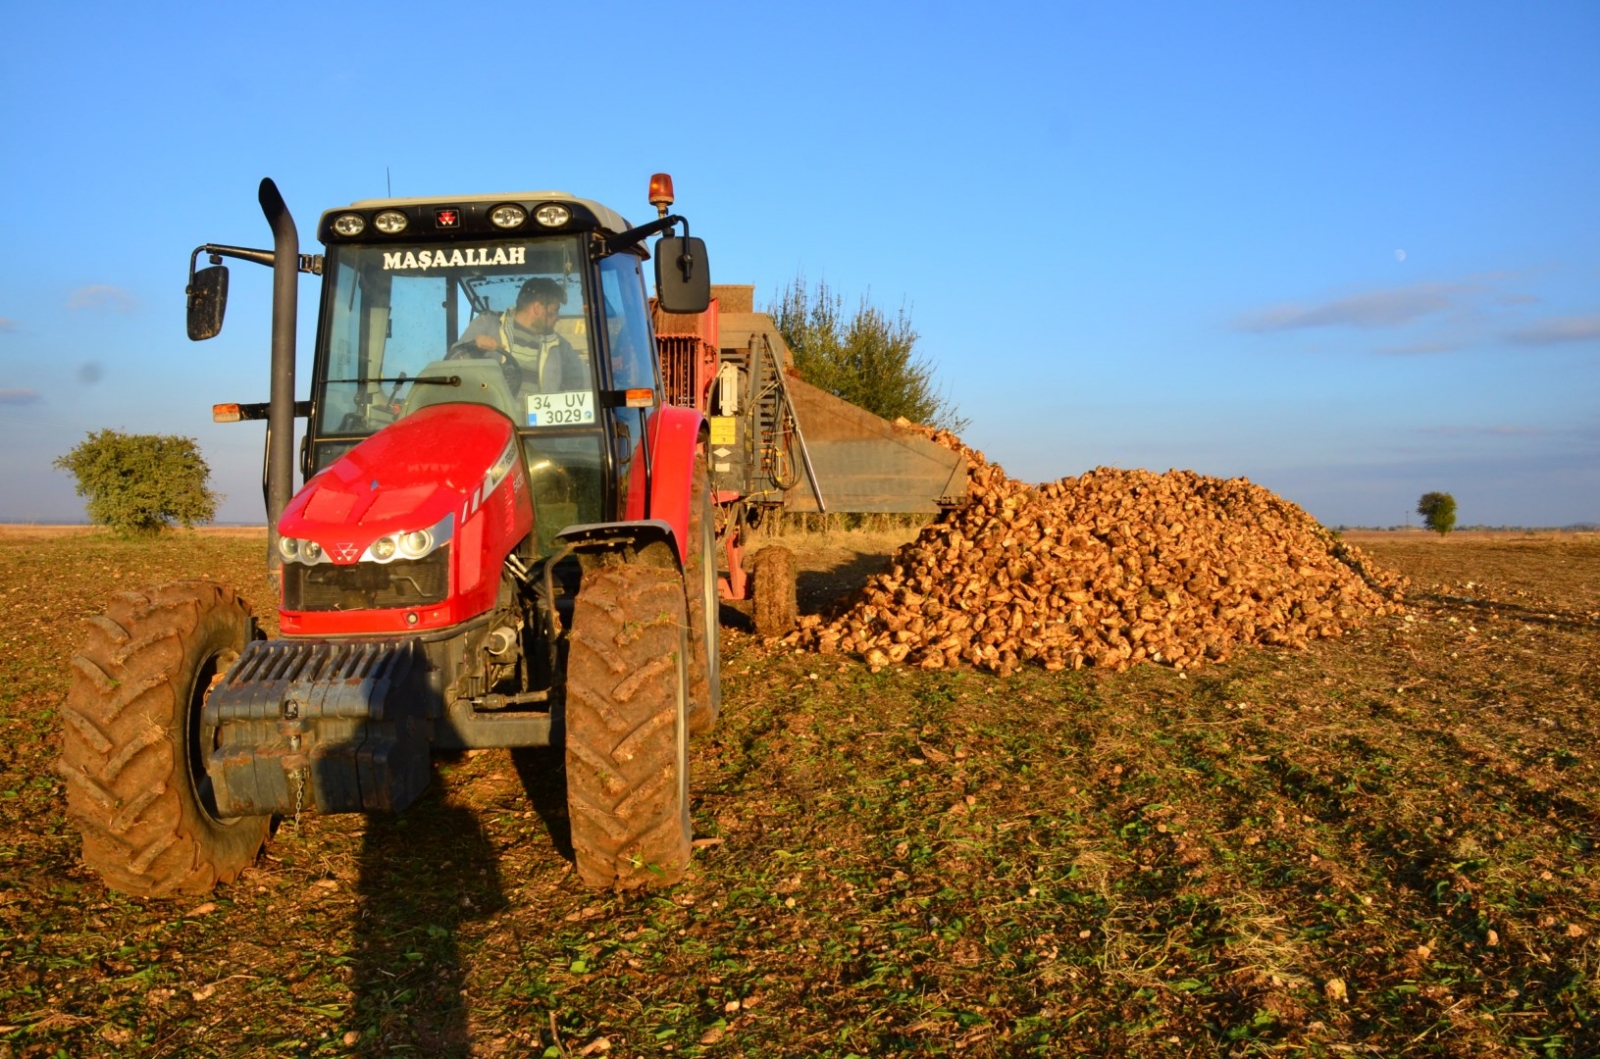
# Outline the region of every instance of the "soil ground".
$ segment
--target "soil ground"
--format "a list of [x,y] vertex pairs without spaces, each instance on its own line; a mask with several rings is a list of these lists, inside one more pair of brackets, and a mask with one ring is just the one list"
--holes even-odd
[[[1358,537],[1363,548],[1413,578],[1409,613],[1304,651],[1258,650],[1186,675],[1147,665],[1124,674],[881,670],[842,657],[798,654],[725,628],[723,722],[693,752],[695,859],[689,879],[667,892],[617,896],[584,890],[568,862],[560,759],[547,751],[477,752],[439,760],[431,793],[402,817],[310,816],[282,822],[258,864],[212,896],[140,902],[109,891],[83,866],[55,771],[57,711],[84,624],[117,589],[199,574],[239,586],[270,629],[273,615],[260,531],[121,542],[95,534],[0,534],[0,1013],[0,1057],[46,1055],[1063,1055],[1590,1055],[1600,1053],[1600,756],[1600,537]],[[800,609],[814,611],[873,572],[903,534],[854,543],[844,536],[782,541],[801,556]]]

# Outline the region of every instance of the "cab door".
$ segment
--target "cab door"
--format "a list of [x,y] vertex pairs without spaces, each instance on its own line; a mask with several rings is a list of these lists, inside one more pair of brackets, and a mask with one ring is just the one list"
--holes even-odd
[[640,259],[631,253],[616,253],[600,260],[601,307],[604,324],[603,340],[612,391],[649,390],[653,396],[651,407],[607,409],[610,418],[609,435],[618,472],[618,518],[626,518],[629,487],[636,473],[643,480],[642,470],[633,466],[640,457],[640,444],[648,414],[663,401],[651,322]]

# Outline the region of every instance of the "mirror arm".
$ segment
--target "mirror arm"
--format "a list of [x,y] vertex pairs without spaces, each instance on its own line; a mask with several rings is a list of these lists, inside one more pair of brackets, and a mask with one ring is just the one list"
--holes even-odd
[[[275,267],[276,253],[271,251],[209,243],[196,248],[191,254],[190,275],[192,284],[199,255],[208,254],[211,264],[221,264],[221,256],[249,261],[269,267]],[[314,255],[300,254],[298,258],[298,272],[321,275],[323,271],[324,257],[319,254]]]
[[[275,264],[275,251],[262,250],[208,243],[196,248],[191,255],[191,275],[193,274],[198,256],[203,253],[210,255],[213,259],[223,256],[249,261],[271,267]],[[211,264],[220,264],[220,260],[212,260]]]
[[669,231],[678,223],[683,223],[685,238],[689,236],[689,228],[687,219],[679,215],[669,215],[645,225],[609,237],[605,242],[606,252],[617,252],[642,242],[650,236]]

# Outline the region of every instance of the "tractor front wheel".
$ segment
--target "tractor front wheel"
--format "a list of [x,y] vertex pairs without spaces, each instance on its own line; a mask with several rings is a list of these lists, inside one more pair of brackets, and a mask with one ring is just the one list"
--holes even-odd
[[683,581],[670,559],[663,566],[611,561],[586,569],[575,603],[569,639],[565,717],[565,755],[571,835],[578,873],[587,886],[620,890],[673,884],[682,876],[692,854],[688,798],[688,652],[686,603]]
[[72,658],[73,676],[63,714],[63,752],[57,769],[67,781],[69,814],[82,831],[84,860],[110,887],[137,896],[201,894],[235,878],[256,856],[268,835],[269,816],[226,818],[218,815],[204,764],[213,736],[203,728],[203,701],[214,682],[222,676],[256,632],[249,607],[230,590],[210,582],[184,581],[114,597],[106,613],[91,619],[85,646]]

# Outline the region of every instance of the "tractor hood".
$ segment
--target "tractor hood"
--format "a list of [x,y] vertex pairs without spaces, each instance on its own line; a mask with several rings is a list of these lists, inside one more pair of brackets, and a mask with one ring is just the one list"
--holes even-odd
[[317,543],[328,560],[339,566],[354,563],[380,538],[432,529],[442,544],[509,475],[518,458],[513,424],[501,413],[476,404],[439,404],[419,410],[370,436],[309,481],[288,505],[278,525],[281,537]]

